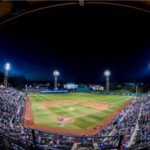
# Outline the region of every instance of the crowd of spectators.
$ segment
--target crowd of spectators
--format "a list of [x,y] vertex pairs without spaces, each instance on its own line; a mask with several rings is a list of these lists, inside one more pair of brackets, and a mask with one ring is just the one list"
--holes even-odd
[[131,145],[134,146],[136,145],[136,146],[145,144],[150,145],[150,141],[149,143],[150,139],[150,100],[149,98],[142,101],[141,115],[139,116],[138,125],[137,131],[134,139],[134,143]]
[[26,89],[22,89],[21,91],[25,93],[26,92],[27,92],[30,94],[40,93],[40,91],[50,90],[46,87],[40,87],[38,88],[28,88],[28,90],[26,91]]
[[[18,91],[14,89],[9,89],[5,90],[0,90],[0,132],[14,139],[28,147],[32,146],[36,141],[37,146],[41,149],[48,150],[48,147],[53,148],[69,150],[76,142],[79,147],[85,146],[92,147],[94,142],[98,143],[98,149],[105,148],[113,148],[118,146],[120,137],[117,135],[125,135],[122,142],[121,149],[124,149],[131,146],[129,145],[132,136],[135,130],[135,128],[139,123],[139,130],[137,139],[132,146],[138,144],[142,144],[149,141],[150,137],[150,100],[148,99],[145,100],[141,99],[134,102],[129,105],[109,124],[97,134],[94,134],[91,138],[85,135],[77,137],[75,137],[68,135],[63,135],[36,130],[33,135],[32,129],[23,126],[23,120],[25,108],[25,104],[26,96],[23,92]],[[6,142],[8,147],[12,147],[14,149],[27,149],[21,147],[9,140],[5,139],[5,144]],[[35,142],[33,139],[34,134],[35,136]],[[107,137],[102,138],[104,136],[111,136]]]
[[[139,100],[134,102],[127,106],[109,125],[107,125],[105,129],[101,130],[100,135],[101,136],[111,136],[120,135],[124,135],[123,141],[121,147],[121,149],[124,149],[130,147],[129,143],[130,143],[131,136],[132,136],[136,126],[138,122],[138,118],[140,113],[140,111],[143,101],[142,99]],[[99,147],[104,147],[117,146],[119,142],[119,138],[113,137],[109,137],[111,138],[106,138],[103,140],[99,141]]]

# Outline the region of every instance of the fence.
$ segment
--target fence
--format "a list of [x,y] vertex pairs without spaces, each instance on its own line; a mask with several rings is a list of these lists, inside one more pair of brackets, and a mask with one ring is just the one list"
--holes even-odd
[[56,93],[68,93],[70,91],[66,90],[41,90],[40,93],[43,94]]
[[[48,145],[41,145],[37,143],[36,142],[34,130],[32,130],[33,143],[25,140],[21,140],[13,137],[8,134],[2,133],[0,131],[0,148],[2,148],[5,150],[11,149],[20,150],[37,150],[41,149],[48,150],[62,150],[60,149],[67,150],[71,150],[73,146],[75,150],[81,147],[86,147],[94,149],[100,148],[103,149],[115,149],[119,150],[122,142],[123,136],[124,135],[114,136],[94,137],[80,137],[76,136],[76,141],[74,142],[66,142],[62,141],[62,144],[60,141],[60,145],[56,147],[51,147]],[[110,139],[109,140],[109,141],[106,140]],[[92,140],[89,140],[90,139]]]
[[76,92],[89,92],[89,88],[78,88],[77,87]]
[[[78,88],[77,87],[76,92],[94,93],[97,94],[114,95],[118,95],[131,96],[138,96],[139,97],[143,95],[147,96],[147,94],[143,94],[129,93],[119,93],[105,92],[99,92],[89,91],[89,88]],[[69,93],[69,90],[60,90],[56,91],[52,90],[42,90],[32,89],[34,90],[29,90],[26,92],[25,90],[21,92],[24,92],[26,94],[50,94],[51,93],[52,94],[57,93],[55,94],[62,93]]]
[[140,96],[144,94],[129,93],[119,93],[105,92],[97,92],[91,91],[90,93],[102,94],[113,95],[118,95],[131,96]]

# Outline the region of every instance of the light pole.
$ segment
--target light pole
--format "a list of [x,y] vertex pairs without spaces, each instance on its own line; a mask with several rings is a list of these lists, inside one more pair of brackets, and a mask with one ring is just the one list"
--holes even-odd
[[59,72],[58,71],[54,71],[53,73],[54,77],[54,90],[55,90],[59,89],[57,87],[57,77],[59,74]]
[[138,94],[138,85],[136,85],[136,94]]
[[7,89],[7,84],[8,80],[7,82],[8,78],[8,72],[10,68],[10,64],[8,62],[5,66],[5,70],[4,79],[4,85]]
[[106,77],[106,92],[109,92],[109,79],[110,71],[105,71],[104,73]]

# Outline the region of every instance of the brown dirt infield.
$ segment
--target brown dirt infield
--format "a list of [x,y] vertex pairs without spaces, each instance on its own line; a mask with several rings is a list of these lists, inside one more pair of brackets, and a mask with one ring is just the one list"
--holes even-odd
[[[92,135],[97,133],[104,128],[122,111],[125,107],[131,103],[134,98],[134,96],[124,105],[119,108],[99,123],[100,127],[99,130],[96,130],[96,125],[90,129],[88,130],[76,130],[64,129],[60,128],[48,127],[40,125],[34,124],[34,120],[33,116],[32,107],[31,103],[29,99],[29,95],[27,95],[26,104],[25,114],[24,117],[24,126],[25,126],[36,129],[41,130],[52,132],[54,132],[64,134],[82,135]],[[63,105],[65,105],[64,104],[60,102],[65,102],[63,101],[54,101],[54,103],[53,104],[49,102],[44,102],[40,103],[41,106],[48,110],[55,115],[57,115],[48,109],[46,107],[54,105],[59,105],[59,103]],[[94,107],[98,109],[99,112],[100,110],[101,105],[97,106],[97,102],[94,103],[96,104],[92,104],[93,102],[86,103],[88,102],[85,101],[81,101],[80,103],[88,106],[93,107],[91,104],[95,106]],[[69,101],[72,103],[78,103],[76,102],[78,101]],[[108,108],[108,104],[105,104],[107,107]],[[68,103],[66,100],[65,104]],[[58,114],[57,116],[59,117]],[[77,116],[80,117],[82,116]],[[100,104],[102,104],[101,102]],[[79,103],[79,100],[78,102]],[[47,104],[49,105],[46,105]]]

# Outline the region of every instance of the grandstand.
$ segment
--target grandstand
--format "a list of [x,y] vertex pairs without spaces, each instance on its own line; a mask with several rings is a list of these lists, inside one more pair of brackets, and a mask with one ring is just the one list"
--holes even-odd
[[71,149],[77,150],[86,148],[87,149],[92,149],[96,150],[101,149],[138,149],[143,149],[143,148],[147,149],[150,145],[149,141],[150,137],[150,99],[146,95],[142,95],[140,99],[136,100],[134,103],[130,103],[124,110],[103,129],[98,133],[90,136],[84,135],[76,136],[78,135],[69,135],[43,131],[30,128],[23,126],[24,113],[27,106],[25,106],[26,96],[27,95],[12,88],[7,90],[2,88],[0,91],[0,128],[0,147],[7,149],[47,149],[45,150],[52,149],[63,149],[67,150]]

